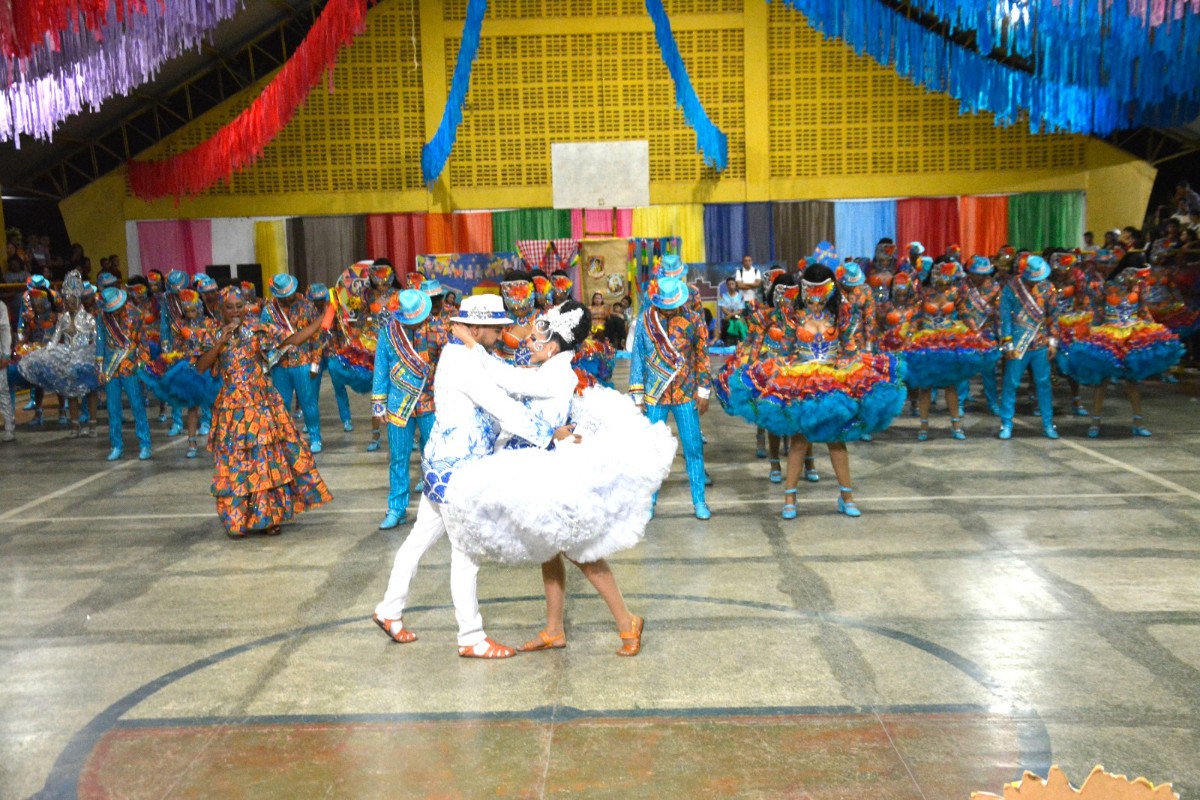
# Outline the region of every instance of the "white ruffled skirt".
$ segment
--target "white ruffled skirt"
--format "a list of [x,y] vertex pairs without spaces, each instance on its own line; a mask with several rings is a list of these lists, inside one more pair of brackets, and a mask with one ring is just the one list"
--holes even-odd
[[678,445],[665,423],[651,424],[626,395],[597,385],[573,400],[571,416],[583,441],[558,445],[555,450],[527,449],[505,450],[456,468],[446,490],[446,503],[441,510],[450,534],[474,560],[508,563],[543,563],[561,553],[579,563],[593,562],[638,545],[650,520],[652,499],[667,476]]

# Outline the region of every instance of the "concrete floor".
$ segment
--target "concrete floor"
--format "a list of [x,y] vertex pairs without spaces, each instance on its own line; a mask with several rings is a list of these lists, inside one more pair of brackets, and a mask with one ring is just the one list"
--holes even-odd
[[[404,647],[389,642],[368,619],[406,529],[379,532],[386,488],[386,451],[366,453],[367,400],[355,398],[360,428],[349,435],[330,425],[318,464],[336,500],[270,538],[228,541],[214,515],[207,459],[184,460],[182,443],[155,422],[155,459],[105,463],[106,439],[72,440],[53,421],[0,450],[0,797],[613,797],[962,798],[1058,762],[1079,783],[1098,762],[1117,772],[1171,782],[1185,798],[1200,796],[1200,438],[1195,422],[1200,382],[1193,373],[1178,386],[1146,385],[1152,439],[1128,437],[1128,405],[1117,391],[1102,439],[1084,439],[1085,421],[1060,417],[1061,442],[1044,440],[1034,418],[1023,415],[1012,442],[995,441],[996,419],[969,413],[967,442],[951,441],[943,412],[928,443],[915,442],[916,421],[906,416],[873,442],[850,446],[861,520],[839,516],[828,461],[818,448],[821,483],[801,487],[799,520],[780,520],[781,496],[753,452],[753,432],[716,409],[706,417],[713,520],[692,519],[681,461],[666,486],[645,543],[612,561],[631,608],[648,619],[643,651],[635,660],[614,657],[619,641],[604,607],[577,573],[570,574],[569,648],[490,663],[456,658],[445,541],[431,551],[417,576],[408,624],[421,639]],[[479,577],[488,631],[515,645],[536,632],[543,613],[538,569],[487,565]],[[325,420],[336,420],[326,386]]]

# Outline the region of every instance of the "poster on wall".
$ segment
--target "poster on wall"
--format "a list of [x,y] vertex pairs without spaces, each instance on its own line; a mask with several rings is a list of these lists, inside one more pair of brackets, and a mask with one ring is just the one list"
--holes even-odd
[[416,268],[428,278],[436,278],[449,291],[457,292],[460,297],[474,293],[497,293],[505,271],[520,269],[520,259],[516,253],[465,253],[461,254],[424,254],[416,256]]
[[628,282],[628,239],[598,239],[581,241],[579,251],[580,276],[582,285],[581,302],[589,304],[596,293],[602,294],[605,304],[610,305],[616,301],[623,301],[631,292]]

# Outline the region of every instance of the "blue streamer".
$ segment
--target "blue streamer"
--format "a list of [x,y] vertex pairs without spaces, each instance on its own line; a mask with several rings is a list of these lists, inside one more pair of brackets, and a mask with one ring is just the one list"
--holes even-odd
[[462,120],[462,110],[470,84],[471,72],[480,45],[482,23],[487,10],[487,0],[468,0],[467,11],[455,69],[441,120],[434,136],[422,149],[422,169],[424,182],[429,187],[437,180],[445,166],[457,137],[458,128]]
[[707,163],[719,172],[725,169],[728,159],[727,137],[710,120],[692,85],[671,29],[669,20],[661,0],[645,0],[647,11],[654,23],[656,37],[664,63],[674,82],[676,101],[688,122],[696,133],[697,147]]
[[[1181,124],[1194,118],[1200,109],[1200,83],[1191,78],[1200,70],[1200,15],[1189,11],[1159,22],[1132,13],[1126,0],[1115,0],[1101,13],[1093,0],[1032,0],[1024,5],[1005,0],[915,0],[910,4],[948,24],[952,33],[974,33],[979,52],[970,51],[875,0],[783,0],[825,36],[845,40],[859,55],[866,55],[928,89],[947,93],[959,100],[962,113],[990,111],[998,124],[1014,125],[1027,113],[1032,132],[1046,129],[1100,135],[1143,124]],[[988,57],[993,51],[1025,59],[1034,66],[1032,74],[1016,70]]]

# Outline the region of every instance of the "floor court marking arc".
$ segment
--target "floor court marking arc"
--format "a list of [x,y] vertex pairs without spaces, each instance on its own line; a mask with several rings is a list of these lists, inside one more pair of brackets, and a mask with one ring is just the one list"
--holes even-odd
[[[786,606],[758,601],[653,593],[632,593],[626,596],[634,599],[697,603],[740,608],[782,614],[802,624],[832,624],[870,632],[915,648],[949,665],[992,693],[998,704],[986,708],[986,713],[1006,716],[1016,722],[1020,767],[1044,774],[1050,765],[1052,756],[1048,729],[1035,708],[1021,701],[1014,689],[1004,685],[976,663],[932,641],[879,624],[839,615],[802,611]],[[164,688],[189,675],[261,647],[353,624],[370,625],[368,616],[355,616],[288,630],[250,641],[202,658],[159,677],[124,695],[99,714],[73,736],[53,765],[42,790],[34,796],[38,800],[78,797],[79,779],[88,758],[109,730],[136,727],[135,721],[122,721],[124,714]],[[564,722],[570,712],[598,718],[643,716],[664,717],[698,717],[712,715],[713,709],[697,707],[689,709],[626,709],[565,712],[566,707],[541,707],[522,712],[450,713],[428,721],[485,720],[494,714],[554,714]],[[890,713],[945,713],[949,710],[971,711],[983,708],[974,704],[889,705]],[[822,706],[814,707],[772,707],[766,709],[740,708],[748,716],[778,716],[780,710],[831,709],[856,709],[848,713],[873,713],[869,706]],[[308,720],[352,721],[355,715],[285,716],[277,718],[280,722],[301,723]],[[521,602],[545,602],[541,595],[494,598],[480,602],[484,605]],[[411,613],[451,609],[449,605],[414,606]],[[180,722],[195,724],[201,720],[223,718],[186,718]],[[249,724],[250,717],[238,717],[233,724]],[[571,594],[570,598],[585,598],[591,595]]]

